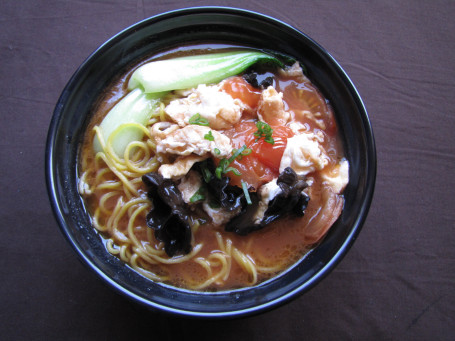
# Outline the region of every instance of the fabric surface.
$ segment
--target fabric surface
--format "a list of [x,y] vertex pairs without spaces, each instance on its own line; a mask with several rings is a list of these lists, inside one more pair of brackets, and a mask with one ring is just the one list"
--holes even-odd
[[[2,0],[0,4],[0,224],[2,231],[0,242],[0,339],[7,340],[106,340],[149,338],[171,340],[183,338],[230,340],[450,340],[455,339],[455,160],[455,4],[451,1],[256,1],[73,1],[24,1]],[[366,105],[375,133],[378,162],[376,190],[369,214],[362,231],[349,253],[331,274],[306,294],[275,310],[256,316],[232,321],[203,321],[183,319],[150,312],[113,292],[81,264],[61,234],[50,208],[44,180],[44,150],[47,131],[55,104],[63,88],[79,65],[101,44],[113,35],[140,20],[168,10],[201,5],[218,5],[244,8],[267,14],[287,22],[309,35],[329,51],[351,77]]]

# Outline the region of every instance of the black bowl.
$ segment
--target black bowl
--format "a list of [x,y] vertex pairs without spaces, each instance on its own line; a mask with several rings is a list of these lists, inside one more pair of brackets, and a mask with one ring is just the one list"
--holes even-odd
[[[365,108],[353,84],[339,65],[324,49],[303,33],[280,21],[257,13],[238,9],[214,7],[204,7],[179,10],[152,17],[136,24],[113,37],[93,53],[77,70],[63,91],[57,103],[49,129],[46,151],[46,179],[51,203],[61,230],[82,261],[113,288],[125,296],[150,308],[187,316],[219,318],[243,316],[264,311],[284,303],[310,289],[331,271],[346,253],[356,238],[366,217],[374,190],[376,171],[376,155],[373,134]],[[77,190],[77,176],[78,154],[82,138],[89,120],[91,107],[103,90],[119,72],[132,62],[144,56],[184,44],[194,44],[202,42],[237,44],[278,51],[295,57],[306,66],[309,78],[316,84],[333,106],[340,131],[343,135],[346,156],[350,164],[350,182],[345,191],[345,207],[340,217],[320,245],[299,262],[279,276],[255,287],[219,292],[195,292],[152,282],[139,274],[107,252],[102,239],[92,226],[83,201]]]

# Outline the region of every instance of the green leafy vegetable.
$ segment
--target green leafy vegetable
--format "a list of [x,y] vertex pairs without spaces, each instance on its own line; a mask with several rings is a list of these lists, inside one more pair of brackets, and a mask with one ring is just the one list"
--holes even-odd
[[105,117],[99,126],[103,136],[103,143],[95,136],[93,144],[95,152],[103,151],[102,144],[105,145],[111,135],[115,132],[115,135],[112,140],[112,146],[115,153],[122,157],[126,147],[131,141],[141,140],[144,132],[133,125],[129,125],[129,123],[136,123],[145,126],[159,102],[159,99],[164,93],[152,94],[145,94],[141,89],[135,89],[129,93],[112,108]]
[[205,126],[209,126],[209,122],[207,119],[203,117],[198,113],[190,117],[189,121],[189,125],[190,124]]
[[242,72],[250,66],[258,62],[268,62],[283,67],[284,65],[279,59],[272,55],[257,51],[250,51],[243,50],[237,51],[190,56],[150,62],[139,67],[132,75],[129,81],[128,89],[142,88],[146,93],[150,93],[192,88],[200,84],[205,84],[216,83],[228,77],[236,75]]
[[256,122],[256,127],[259,129],[253,135],[257,137],[256,140],[257,141],[262,138],[264,138],[265,142],[272,144],[275,142],[272,136],[273,130],[267,123],[261,121],[257,121],[259,122]]

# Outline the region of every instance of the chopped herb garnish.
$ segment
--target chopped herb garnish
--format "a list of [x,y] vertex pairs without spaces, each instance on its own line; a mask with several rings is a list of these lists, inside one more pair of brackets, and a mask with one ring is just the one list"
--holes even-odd
[[204,126],[209,126],[209,121],[205,118],[203,118],[199,113],[194,115],[189,119],[189,123],[192,124]]
[[190,202],[193,203],[194,203],[205,200],[205,190],[204,186],[201,186],[197,192],[190,198]]
[[[237,160],[242,160],[243,156],[246,156],[251,154],[252,150],[250,148],[246,148],[246,146],[243,147],[245,147],[243,151],[237,156]],[[233,153],[236,153],[237,149],[233,149]]]
[[[230,172],[234,173],[234,175],[240,176],[241,174],[239,170],[233,167],[229,167],[230,164],[241,155],[247,155],[252,152],[251,151],[246,145],[243,145],[242,147],[238,149],[234,149],[233,152],[232,156],[228,159],[225,158],[221,159],[215,171],[215,176],[219,179],[221,179],[223,174]],[[242,154],[247,150],[249,150],[248,154]]]
[[257,121],[259,122],[256,122],[256,127],[259,129],[253,135],[257,137],[256,140],[257,141],[262,138],[264,138],[265,142],[272,144],[274,144],[274,140],[272,136],[273,130],[267,123],[261,121]]
[[211,179],[212,178],[212,174],[208,167],[207,162],[207,160],[203,160],[205,161],[201,162],[199,166],[200,168],[201,173],[205,182],[208,183]]
[[216,155],[220,155],[221,151],[217,148],[214,148],[214,152]]
[[234,149],[233,152],[233,154],[228,160],[229,165],[231,163],[239,156],[243,153],[245,149],[247,149],[246,145],[243,145],[242,147],[238,149]]
[[251,205],[252,203],[248,190],[247,185],[247,183],[242,180],[241,181],[242,187],[245,197],[246,200],[248,205]]
[[215,170],[215,176],[219,179],[221,179],[222,175],[222,174],[226,173],[229,163],[230,162],[226,159],[224,158],[222,159],[221,159],[216,169]]
[[242,175],[241,174],[237,169],[233,167],[229,167],[229,165],[232,161],[231,162],[232,157],[229,159],[224,159],[226,158],[221,159],[219,163],[217,168],[215,170],[215,176],[219,179],[221,179],[223,174],[225,174],[229,172],[231,172],[238,176]]
[[250,155],[252,152],[253,151],[249,148],[245,148],[243,152],[242,153],[243,156]]
[[237,169],[233,167],[229,167],[227,168],[225,173],[230,172],[234,173],[234,175],[239,176],[241,175],[241,172]]
[[204,139],[211,141],[214,141],[214,137],[211,130],[206,134],[204,135]]

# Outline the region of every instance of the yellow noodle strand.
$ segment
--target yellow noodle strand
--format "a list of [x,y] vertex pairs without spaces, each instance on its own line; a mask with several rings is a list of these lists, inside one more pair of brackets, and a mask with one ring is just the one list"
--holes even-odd
[[125,186],[127,188],[137,196],[139,195],[137,191],[126,177],[117,169],[115,167],[106,157],[103,153],[100,152],[96,154],[101,156],[99,157],[102,158],[111,170],[122,182]]
[[128,227],[127,229],[129,238],[134,242],[132,243],[138,247],[138,248],[142,248],[142,244],[139,242],[134,232],[134,224],[137,216],[146,210],[149,209],[149,205],[147,203],[146,205],[142,205],[135,209],[133,213],[132,213],[128,222]]
[[100,197],[99,202],[98,209],[99,207],[100,211],[106,215],[112,215],[112,210],[107,208],[106,205],[107,205],[107,201],[112,198],[117,196],[121,196],[120,192],[117,191],[113,192],[115,191],[111,192],[108,192],[104,194]]
[[98,231],[103,232],[107,231],[108,229],[109,228],[105,225],[103,225],[99,222],[100,208],[98,207],[95,211],[92,222],[94,226]]
[[120,253],[120,249],[117,247],[116,246],[112,238],[109,238],[106,243],[106,248],[108,251],[109,252],[114,255],[118,255]]
[[251,276],[251,280],[248,285],[253,285],[257,283],[257,273],[256,268],[253,262],[244,253],[240,251],[236,248],[233,248],[232,252],[233,256],[237,263],[242,268]]
[[193,247],[192,251],[186,255],[182,256],[172,257],[174,258],[169,258],[161,257],[150,253],[150,257],[159,262],[165,264],[176,264],[185,262],[189,260],[199,253],[203,245],[204,244],[197,244],[197,245]]

